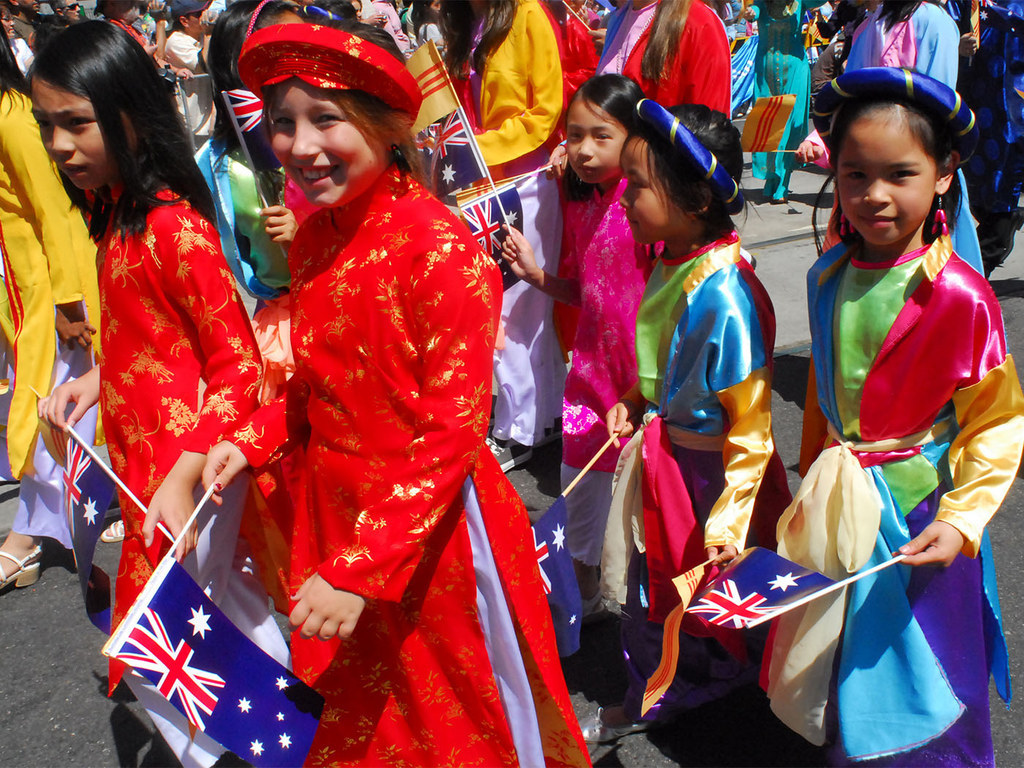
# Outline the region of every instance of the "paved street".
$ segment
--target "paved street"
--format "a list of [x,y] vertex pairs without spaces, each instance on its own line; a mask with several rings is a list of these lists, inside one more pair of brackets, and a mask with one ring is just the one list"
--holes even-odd
[[[106,700],[106,666],[98,651],[104,638],[85,619],[77,578],[68,557],[58,549],[47,550],[45,573],[35,586],[0,596],[0,766],[161,766],[174,764],[142,710],[126,696]],[[792,207],[760,204],[758,192],[748,192],[752,203],[740,231],[775,304],[778,328],[774,407],[776,438],[785,463],[792,468],[798,455],[801,415],[808,361],[804,275],[816,255],[810,233],[810,207],[824,177],[814,172],[797,172]],[[784,728],[773,718],[759,689],[751,686],[720,702],[702,708],[661,730],[633,736],[592,753],[596,766],[820,765],[820,753]],[[1000,578],[1000,591],[1015,680],[1020,684],[1024,655],[1024,535],[1019,521],[1024,510],[1024,483],[1018,482],[990,527]],[[621,700],[625,685],[615,620],[584,629],[581,651],[563,663],[577,713],[581,719]],[[1019,243],[1007,264],[992,277],[1003,308],[1010,350],[1019,364],[1024,360],[1024,243]],[[558,495],[559,443],[540,449],[529,464],[509,474],[533,515],[539,515]],[[992,719],[999,765],[1024,766],[1024,721],[1019,708],[1008,712],[994,694]],[[17,486],[0,486],[0,536],[7,534],[16,504]],[[119,546],[99,545],[97,562],[112,576],[116,571]],[[748,175],[743,178],[749,190],[757,188]],[[797,479],[791,468],[790,483],[795,488]]]

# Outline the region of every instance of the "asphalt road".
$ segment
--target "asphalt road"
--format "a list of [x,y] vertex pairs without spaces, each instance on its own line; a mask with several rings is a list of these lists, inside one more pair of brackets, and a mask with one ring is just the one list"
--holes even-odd
[[[160,766],[176,764],[142,710],[125,693],[106,699],[107,669],[99,652],[104,637],[86,620],[71,560],[59,547],[47,548],[44,574],[36,586],[0,594],[0,766]],[[792,207],[757,204],[756,192],[742,230],[747,247],[757,259],[758,272],[775,302],[779,328],[773,405],[776,437],[783,459],[791,466],[798,455],[802,403],[807,369],[803,276],[815,255],[809,236],[809,206],[822,179],[814,173],[797,173]],[[723,700],[695,711],[660,730],[627,737],[614,746],[597,748],[592,755],[597,766],[772,766],[821,765],[821,754],[778,723],[768,710],[764,695],[753,685]],[[1002,607],[1015,679],[1020,682],[1024,655],[1024,533],[1019,523],[1024,506],[1024,484],[1017,482],[990,528],[999,572]],[[618,704],[626,687],[615,620],[584,629],[581,650],[562,664],[579,718],[594,714],[598,706]],[[1024,361],[1024,247],[1022,243],[992,281],[1003,306],[1009,346],[1017,362]],[[538,450],[530,464],[509,474],[534,517],[544,511],[558,493],[559,442]],[[1018,709],[1007,711],[993,693],[992,722],[1000,766],[1024,766],[1024,721]],[[8,531],[17,497],[16,485],[0,485],[0,537]],[[119,546],[99,545],[96,562],[110,574],[116,573]],[[790,471],[791,486],[796,487],[796,475]]]

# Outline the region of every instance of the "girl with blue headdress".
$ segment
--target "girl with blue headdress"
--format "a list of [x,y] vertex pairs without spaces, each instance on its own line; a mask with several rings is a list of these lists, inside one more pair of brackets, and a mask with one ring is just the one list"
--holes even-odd
[[813,360],[804,428],[802,464],[810,463],[795,501],[778,524],[779,553],[838,580],[885,563],[897,552],[906,559],[777,619],[765,663],[766,688],[774,711],[788,725],[816,745],[828,743],[833,764],[994,765],[988,686],[990,674],[1005,700],[1010,694],[1006,651],[986,524],[1001,504],[1017,472],[1021,456],[1024,403],[1013,360],[1007,353],[1000,307],[986,280],[954,252],[947,225],[958,205],[957,165],[970,155],[977,140],[973,116],[955,92],[937,80],[900,68],[876,68],[848,72],[820,90],[814,105],[816,129],[829,146],[837,176],[838,203],[832,225],[842,240],[818,259],[807,277]]
[[618,522],[619,539],[627,531],[628,566],[624,599],[622,638],[629,685],[623,706],[604,710],[584,728],[585,739],[606,742],[711,701],[756,678],[757,641],[690,615],[683,618],[679,668],[669,688],[647,709],[643,703],[645,688],[660,662],[667,615],[681,601],[671,579],[708,559],[724,563],[743,549],[753,528],[760,543],[771,545],[775,521],[790,499],[783,467],[773,444],[770,405],[775,320],[769,296],[740,252],[740,243],[731,218],[744,204],[736,181],[743,170],[739,134],[725,115],[696,104],[667,110],[646,99],[638,104],[640,119],[623,149],[621,163],[628,185],[620,200],[634,237],[641,244],[665,243],[654,261],[638,313],[636,339],[638,382],[605,416],[609,435],[633,436],[621,456],[610,527]]

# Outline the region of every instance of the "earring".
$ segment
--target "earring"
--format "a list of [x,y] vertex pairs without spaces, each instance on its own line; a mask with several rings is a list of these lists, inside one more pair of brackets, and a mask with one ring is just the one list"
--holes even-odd
[[947,223],[947,216],[942,204],[941,195],[938,199],[937,209],[933,221],[932,234],[936,236],[940,235],[945,236],[949,234]]
[[839,234],[841,239],[845,238],[853,232],[852,226],[844,213],[840,212]]
[[401,171],[410,172],[411,168],[401,148],[396,144],[392,144],[390,147],[390,151],[392,160]]

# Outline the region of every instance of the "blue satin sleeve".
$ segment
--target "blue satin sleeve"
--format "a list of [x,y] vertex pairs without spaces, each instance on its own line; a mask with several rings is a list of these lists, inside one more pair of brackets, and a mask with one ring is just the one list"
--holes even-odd
[[768,358],[755,300],[738,267],[733,264],[719,270],[701,282],[687,297],[687,305],[678,323],[671,341],[672,353],[666,371],[660,411],[669,423],[705,435],[721,435],[726,431],[728,418],[717,394],[746,380],[754,371],[767,366]]

